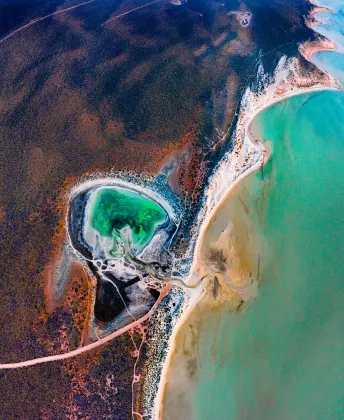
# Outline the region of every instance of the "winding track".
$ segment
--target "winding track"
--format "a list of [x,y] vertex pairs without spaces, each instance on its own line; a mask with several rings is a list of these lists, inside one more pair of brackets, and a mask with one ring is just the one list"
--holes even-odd
[[159,304],[162,300],[168,293],[172,286],[168,284],[161,292],[159,297],[151,309],[146,315],[132,323],[120,329],[97,341],[72,351],[66,353],[49,356],[33,359],[28,360],[20,362],[10,363],[6,363],[0,364],[0,369],[14,369],[26,367],[44,363],[57,361],[72,358],[99,347],[137,326],[149,318],[153,313]]
[[115,16],[111,18],[102,24],[101,26],[103,26],[115,20],[116,20],[121,17],[129,14],[137,10],[141,9],[150,5],[154,3],[161,1],[162,0],[155,0],[141,6],[134,8],[128,11],[121,14]]
[[56,16],[88,4],[96,1],[94,0],[89,0],[79,4],[65,9],[59,10],[49,14],[42,17],[31,20],[30,22],[15,30],[0,40],[0,44],[1,44],[5,41],[13,36],[17,33],[20,32],[29,27],[50,17]]
[[[32,20],[28,23],[20,27],[9,34],[0,40],[0,44],[1,44],[18,33],[50,17],[54,17],[85,5],[95,2],[95,0],[89,0],[79,4],[63,9],[54,12],[49,14]],[[154,3],[161,1],[162,0],[155,0],[140,6],[132,9],[128,11],[121,14],[114,16],[105,22],[100,26],[103,26],[121,17],[129,14],[135,11],[146,7]]]

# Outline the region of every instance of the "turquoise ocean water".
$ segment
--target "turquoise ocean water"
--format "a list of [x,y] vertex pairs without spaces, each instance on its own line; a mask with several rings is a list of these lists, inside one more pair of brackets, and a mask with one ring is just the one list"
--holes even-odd
[[322,35],[332,40],[335,44],[338,52],[327,51],[317,53],[312,56],[312,61],[319,67],[329,72],[334,76],[338,78],[343,85],[344,81],[344,5],[342,0],[322,0],[321,4],[333,10],[333,13],[317,13],[316,18],[323,23],[312,28]]
[[[195,386],[188,397],[194,410],[192,416],[194,420],[221,419],[273,420],[344,419],[344,342],[343,338],[344,320],[344,93],[327,91],[292,97],[264,111],[255,121],[255,129],[264,141],[272,140],[273,154],[264,171],[264,181],[261,174],[254,174],[247,178],[236,192],[247,200],[247,191],[251,192],[246,203],[266,246],[262,256],[261,283],[258,296],[242,314],[232,314],[224,309],[220,319],[210,319],[201,331],[200,363]],[[344,58],[336,53],[318,53],[316,58],[327,71],[335,69],[339,78],[344,74]],[[214,342],[218,346],[214,352]]]

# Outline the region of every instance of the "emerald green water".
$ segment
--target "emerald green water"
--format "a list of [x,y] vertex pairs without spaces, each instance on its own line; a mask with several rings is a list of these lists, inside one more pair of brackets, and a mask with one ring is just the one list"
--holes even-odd
[[167,216],[163,208],[154,201],[133,191],[127,190],[120,188],[111,187],[102,189],[97,192],[91,211],[90,218],[90,225],[99,232],[101,236],[110,238],[118,236],[117,232],[127,226],[131,229],[133,244],[139,249],[148,243],[153,235],[157,225],[163,222]]
[[203,420],[211,419],[269,420],[344,419],[344,231],[344,120],[344,94],[337,92],[321,92],[291,98],[264,111],[256,121],[256,127],[264,141],[271,140],[273,144],[273,156],[266,166],[264,181],[259,173],[250,176],[236,193],[247,199],[247,190],[250,191],[248,206],[258,229],[267,245],[262,261],[259,295],[242,314],[231,314],[224,307],[219,319],[210,317],[200,332],[199,363],[195,386],[186,397],[192,408],[192,419]]

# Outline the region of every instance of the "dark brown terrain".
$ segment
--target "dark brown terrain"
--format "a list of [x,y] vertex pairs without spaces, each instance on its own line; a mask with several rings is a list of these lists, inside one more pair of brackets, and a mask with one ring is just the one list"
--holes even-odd
[[[208,176],[221,155],[230,148],[229,140],[241,96],[249,81],[255,79],[259,52],[266,70],[271,72],[282,55],[296,56],[298,43],[313,38],[313,32],[305,25],[303,17],[310,7],[305,1],[274,0],[269,2],[260,0],[234,1],[192,0],[179,6],[163,0],[104,24],[108,19],[145,4],[137,0],[114,2],[96,1],[35,23],[0,42],[0,361],[4,363],[24,360],[73,349],[84,340],[82,326],[88,320],[91,280],[77,267],[73,270],[67,295],[58,307],[51,308],[45,298],[48,276],[62,245],[67,192],[74,183],[89,174],[121,171],[154,176],[173,155],[178,161],[177,169],[168,176],[169,184],[187,206],[179,241],[187,240],[188,230],[198,209],[197,203]],[[17,370],[0,372],[0,419],[69,419],[131,418],[131,385],[134,360],[131,353],[134,349],[131,337],[127,334],[100,350],[62,363],[53,363]],[[0,9],[1,39],[34,19],[77,4],[73,2],[45,2],[30,1],[7,1]],[[232,10],[250,11],[254,17],[248,27],[242,27]],[[228,135],[221,142],[219,133],[228,130]]]

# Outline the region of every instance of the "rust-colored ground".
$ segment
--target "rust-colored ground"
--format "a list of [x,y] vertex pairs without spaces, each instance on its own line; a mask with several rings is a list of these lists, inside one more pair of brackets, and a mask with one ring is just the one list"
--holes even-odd
[[[207,177],[229,143],[219,141],[217,129],[225,130],[233,123],[241,94],[255,71],[258,51],[275,51],[274,56],[265,56],[273,69],[279,56],[296,54],[297,46],[292,40],[303,41],[311,37],[312,31],[303,24],[304,9],[289,1],[269,2],[269,26],[262,4],[249,0],[231,4],[193,0],[179,7],[162,1],[101,27],[112,16],[143,4],[136,0],[119,3],[96,2],[35,24],[0,43],[0,335],[0,357],[2,362],[21,361],[79,345],[87,339],[86,325],[90,310],[91,281],[78,264],[72,267],[67,291],[62,302],[52,302],[49,295],[50,277],[65,240],[64,220],[68,193],[73,184],[88,174],[115,171],[156,174],[173,153],[178,160],[177,170],[168,177],[170,185],[187,206],[186,220],[191,220]],[[127,333],[103,349],[67,362],[43,365],[16,371],[0,372],[0,418],[7,419],[119,418],[127,420],[131,407],[132,341]],[[33,19],[70,5],[59,3],[13,5],[9,3],[0,10],[1,38]],[[244,29],[227,12],[240,9],[253,12],[253,27]],[[290,42],[284,50],[275,47]],[[91,389],[81,391],[86,382]],[[110,383],[105,394],[102,386]]]

